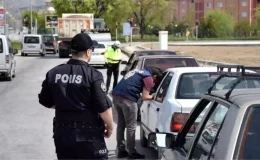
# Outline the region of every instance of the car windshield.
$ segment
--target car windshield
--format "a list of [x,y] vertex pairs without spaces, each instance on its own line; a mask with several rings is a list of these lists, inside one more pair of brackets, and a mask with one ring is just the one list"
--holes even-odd
[[195,59],[191,58],[174,58],[164,57],[166,58],[161,58],[145,59],[144,63],[143,68],[152,67],[157,67],[163,70],[163,71],[169,68],[182,67],[195,67],[199,66]]
[[[210,72],[206,73],[186,73],[181,76],[179,80],[179,83],[176,96],[176,99],[200,99],[213,83],[215,79],[219,76],[216,72]],[[218,81],[217,83],[214,87],[213,90],[221,90],[230,89],[232,85],[236,82],[237,78],[229,77],[225,77]],[[260,80],[246,80],[239,83],[236,87],[237,89],[242,88],[260,88]]]
[[98,44],[95,48],[99,49],[103,49],[106,48],[104,44]]
[[176,53],[175,52],[163,51],[143,51],[138,54],[140,56],[155,55],[176,55]]
[[39,37],[27,36],[29,37],[25,37],[24,39],[24,43],[38,44],[39,42]]
[[252,108],[250,112],[246,115],[248,115],[248,120],[246,117],[245,121],[247,121],[247,122],[244,129],[241,130],[243,136],[240,138],[242,138],[240,145],[240,150],[238,153],[239,155],[238,159],[248,159],[246,160],[260,159],[260,147],[257,146],[260,144],[260,127],[259,123],[260,119],[260,109],[259,105],[256,107]]
[[43,36],[43,41],[46,42],[50,42],[54,41],[54,37],[52,36]]

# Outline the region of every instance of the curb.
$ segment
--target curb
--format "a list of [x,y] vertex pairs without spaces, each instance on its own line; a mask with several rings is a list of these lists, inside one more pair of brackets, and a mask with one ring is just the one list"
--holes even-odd
[[[199,59],[197,60],[200,64],[205,65],[215,66],[220,65],[235,65],[231,63],[218,62],[214,61],[204,60]],[[130,52],[129,54],[130,51],[125,50],[121,49],[123,53],[125,53],[129,58],[131,54]],[[149,50],[151,49],[141,46],[136,46],[136,48],[144,50]],[[185,55],[185,52],[181,52],[184,53]]]

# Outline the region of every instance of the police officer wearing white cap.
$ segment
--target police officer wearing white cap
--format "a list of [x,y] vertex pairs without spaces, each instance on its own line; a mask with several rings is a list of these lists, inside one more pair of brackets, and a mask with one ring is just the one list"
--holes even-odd
[[111,79],[112,73],[114,78],[113,89],[114,89],[118,82],[119,70],[120,63],[122,58],[122,55],[120,47],[120,42],[118,41],[116,41],[112,46],[107,48],[107,50],[105,52],[105,57],[107,60],[107,79],[106,83],[107,91],[109,90]]
[[42,89],[39,95],[39,103],[48,108],[55,108],[55,116],[53,126],[54,135],[53,135],[58,160],[59,159],[108,159],[108,152],[104,138],[104,137],[108,138],[111,136],[113,129],[113,120],[111,108],[112,104],[106,93],[106,86],[104,82],[102,74],[97,70],[90,66],[88,63],[91,58],[93,47],[93,42],[87,34],[83,33],[78,33],[71,41],[71,47],[72,57],[66,64],[62,64],[54,68],[47,72],[46,77],[42,84]]

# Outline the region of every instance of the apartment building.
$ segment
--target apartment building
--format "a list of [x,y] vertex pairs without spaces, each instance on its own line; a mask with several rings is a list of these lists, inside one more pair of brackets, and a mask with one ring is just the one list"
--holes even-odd
[[260,0],[175,0],[175,4],[177,9],[176,12],[177,17],[175,17],[179,20],[183,20],[186,16],[188,14],[194,14],[195,16],[194,15],[195,20],[198,20],[204,17],[207,11],[216,9],[223,10],[232,15],[235,21],[248,20],[251,24],[255,19],[254,15],[257,4],[260,4]]

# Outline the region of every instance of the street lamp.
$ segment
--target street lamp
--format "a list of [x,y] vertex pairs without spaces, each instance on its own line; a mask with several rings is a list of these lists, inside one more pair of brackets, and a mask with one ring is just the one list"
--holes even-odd
[[[75,9],[75,13],[79,12],[77,10],[77,5],[81,5],[82,5],[83,1],[84,0],[71,0],[74,5]],[[80,1],[80,4],[79,3]]]

